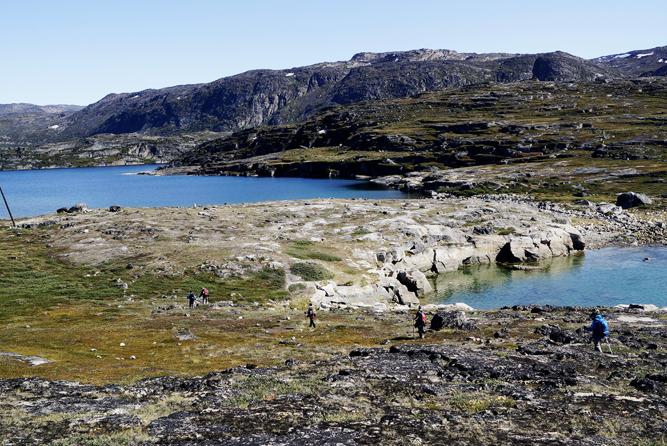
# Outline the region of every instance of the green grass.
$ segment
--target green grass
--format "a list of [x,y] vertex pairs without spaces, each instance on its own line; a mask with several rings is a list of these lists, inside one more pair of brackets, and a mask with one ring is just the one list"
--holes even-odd
[[333,249],[329,247],[323,247],[313,242],[304,240],[293,241],[285,252],[292,257],[303,260],[319,260],[329,262],[333,262],[342,261],[341,257],[332,253]]
[[102,300],[118,298],[123,293],[113,282],[113,277],[107,274],[93,275],[92,269],[66,263],[58,259],[39,242],[40,231],[16,231],[8,229],[0,229],[0,312],[0,320],[11,316],[31,314],[58,304],[73,300]]
[[511,235],[515,233],[516,231],[516,229],[512,227],[500,227],[502,228],[497,228],[496,231],[498,235]]
[[331,279],[334,277],[332,273],[324,267],[314,262],[300,262],[292,265],[290,268],[291,273],[300,277],[305,281],[319,281]]
[[468,414],[474,414],[479,413],[494,407],[516,407],[516,401],[511,398],[504,396],[488,395],[481,393],[468,393],[458,392],[448,398],[448,402],[451,407]]
[[315,393],[321,384],[317,377],[312,377],[287,381],[279,380],[275,378],[267,376],[250,376],[234,383],[233,390],[237,393],[230,399],[225,401],[225,405],[246,409],[254,403],[261,401],[274,399],[282,395],[303,395]]

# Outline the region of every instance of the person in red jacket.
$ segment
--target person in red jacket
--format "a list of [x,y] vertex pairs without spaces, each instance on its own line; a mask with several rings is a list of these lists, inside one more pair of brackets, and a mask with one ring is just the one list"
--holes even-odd
[[199,297],[202,299],[202,304],[208,304],[209,290],[205,287],[201,289]]
[[414,326],[417,328],[419,335],[420,339],[424,338],[426,322],[426,316],[424,312],[423,311],[421,306],[419,306],[415,318]]

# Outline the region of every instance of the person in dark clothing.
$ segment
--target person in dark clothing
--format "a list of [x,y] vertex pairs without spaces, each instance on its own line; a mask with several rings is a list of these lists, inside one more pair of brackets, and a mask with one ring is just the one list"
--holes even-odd
[[426,322],[426,316],[421,307],[420,305],[416,314],[414,325],[417,329],[419,334],[420,339],[424,338]]
[[306,312],[306,316],[309,320],[309,327],[315,328],[315,322],[314,322],[317,316],[313,306],[312,303],[310,303]]
[[609,335],[609,328],[608,323],[599,311],[594,311],[590,316],[592,321],[591,326],[585,328],[586,331],[590,331],[592,336],[592,340],[594,344],[594,349],[597,351],[602,352],[601,342],[606,339]]
[[187,297],[189,304],[189,308],[194,308],[195,304],[196,298],[195,294],[191,291],[190,291]]
[[201,298],[202,302],[202,304],[208,304],[209,290],[205,287],[201,289],[199,297]]

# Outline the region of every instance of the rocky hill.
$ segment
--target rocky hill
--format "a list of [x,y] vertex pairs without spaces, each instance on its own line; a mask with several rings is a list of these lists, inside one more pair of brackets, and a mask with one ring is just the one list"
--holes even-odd
[[[197,166],[197,172],[208,174],[247,174],[314,177],[367,175],[372,176],[405,173],[416,170],[489,164],[524,162],[567,157],[584,158],[590,164],[592,158],[666,160],[667,156],[664,107],[667,103],[667,80],[647,77],[646,79],[574,83],[528,81],[516,83],[475,85],[428,93],[404,99],[379,100],[329,108],[296,125],[262,127],[239,131],[228,137],[211,140],[176,160],[172,166]],[[549,65],[550,76],[563,76],[569,67]]]
[[667,66],[667,46],[663,46],[649,49],[629,51],[630,52],[605,56],[592,60],[596,63],[611,68],[615,69],[627,76],[665,76],[667,73],[664,68]]

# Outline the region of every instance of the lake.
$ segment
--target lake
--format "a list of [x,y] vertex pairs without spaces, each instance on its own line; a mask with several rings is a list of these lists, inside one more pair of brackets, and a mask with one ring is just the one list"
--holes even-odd
[[586,251],[585,255],[560,258],[541,264],[543,271],[519,271],[491,265],[472,267],[438,276],[435,283],[438,303],[462,302],[479,309],[489,309],[515,305],[538,304],[593,306],[609,306],[634,303],[654,304],[660,307],[667,307],[667,247],[637,247],[633,248],[608,248]]
[[[27,217],[50,213],[61,207],[68,207],[82,202],[95,209],[115,205],[130,207],[184,206],[215,204],[322,198],[357,198],[382,199],[407,197],[404,192],[381,188],[365,181],[320,179],[204,176],[162,176],[136,175],[140,172],[155,169],[155,165],[134,166],[8,171],[0,171],[0,185],[5,192],[15,217]],[[3,205],[0,210],[0,218],[9,218]]]

